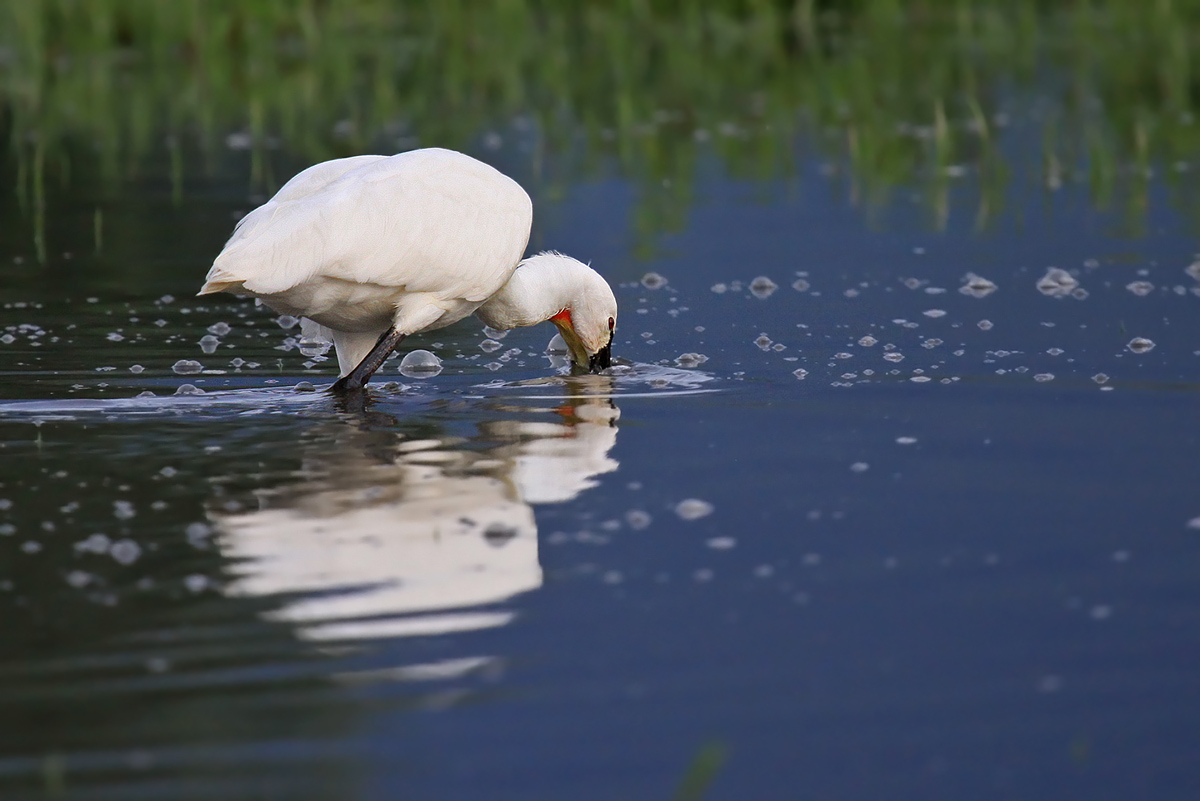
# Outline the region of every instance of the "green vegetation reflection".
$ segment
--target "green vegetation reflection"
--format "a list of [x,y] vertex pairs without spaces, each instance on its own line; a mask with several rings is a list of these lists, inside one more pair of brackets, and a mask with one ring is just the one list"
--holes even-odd
[[[248,152],[250,189],[269,192],[285,179],[279,152],[303,163],[368,151],[393,152],[431,143],[477,151],[516,138],[527,143],[533,170],[550,194],[582,176],[616,167],[640,186],[636,225],[642,240],[683,225],[700,154],[712,151],[731,175],[753,179],[792,174],[801,156],[815,154],[837,175],[851,198],[875,210],[900,186],[919,190],[937,227],[946,223],[956,183],[978,181],[976,222],[984,227],[1002,207],[1005,186],[1013,180],[1036,181],[1049,192],[1070,181],[1086,182],[1101,207],[1120,199],[1126,220],[1136,225],[1144,214],[1151,171],[1166,170],[1175,205],[1197,219],[1197,192],[1189,178],[1200,144],[1193,108],[1199,91],[1190,56],[1200,40],[1200,3],[1162,0],[1138,4],[1117,0],[1051,2],[736,0],[704,3],[632,0],[567,5],[542,1],[404,3],[379,0],[0,0],[0,123],[11,156],[16,194],[43,260],[47,196],[71,184],[73,172],[97,170],[109,194],[165,159],[176,203],[183,199],[193,170],[215,173],[240,149]],[[998,142],[1009,119],[1006,104],[1017,96],[1031,98],[1044,152],[1035,174],[1026,174]],[[539,174],[549,153],[569,174]],[[95,214],[97,248],[103,240],[100,203]]]

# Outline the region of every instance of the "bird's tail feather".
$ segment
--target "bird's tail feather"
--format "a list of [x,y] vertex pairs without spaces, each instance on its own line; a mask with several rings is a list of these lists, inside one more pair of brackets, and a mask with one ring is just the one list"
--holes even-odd
[[228,271],[214,265],[206,277],[206,282],[197,294],[199,296],[226,291],[235,291],[242,286],[243,280],[238,278]]

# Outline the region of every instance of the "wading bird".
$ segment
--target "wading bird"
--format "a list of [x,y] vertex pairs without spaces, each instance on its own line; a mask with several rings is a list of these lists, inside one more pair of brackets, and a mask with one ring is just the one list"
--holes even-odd
[[289,180],[273,198],[241,219],[208,273],[200,295],[226,291],[254,296],[278,313],[306,318],[323,327],[335,346],[340,372],[334,391],[359,391],[406,336],[447,326],[473,313],[487,325],[502,330],[552,320],[565,340],[577,368],[597,372],[609,366],[618,306],[610,286],[598,273],[573,258],[551,251],[521,260],[530,234],[533,204],[525,191],[514,181],[483,162],[453,151],[433,147],[390,156],[365,155],[328,161],[310,167]]

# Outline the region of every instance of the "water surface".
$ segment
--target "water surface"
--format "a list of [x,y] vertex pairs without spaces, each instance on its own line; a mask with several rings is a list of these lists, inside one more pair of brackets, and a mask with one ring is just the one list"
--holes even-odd
[[634,225],[644,186],[613,167],[550,198],[519,151],[473,152],[511,171],[539,197],[533,248],[552,246],[591,262],[613,282],[622,311],[613,353],[633,366],[612,376],[569,378],[544,352],[549,326],[492,339],[472,320],[414,341],[443,358],[440,375],[414,379],[386,366],[364,407],[346,407],[320,391],[335,377],[331,359],[299,343],[300,329],[243,299],[191,297],[236,218],[254,203],[233,165],[175,208],[145,185],[124,193],[97,256],[85,226],[58,237],[45,265],[22,245],[6,242],[0,347],[0,784],[5,798],[669,798],[695,761],[716,766],[710,798],[1188,798],[1198,784],[1197,610],[1200,294],[1194,231],[1178,214],[1160,177],[1150,180],[1144,229],[1131,232],[1121,211],[1098,208],[1081,177],[1051,191],[1021,172],[1037,130],[1018,113],[1001,144],[1017,171],[989,225],[977,225],[982,181],[968,172],[951,187],[944,226],[905,188],[867,213],[838,171],[797,141],[794,173],[755,181],[730,175],[703,146],[687,217],[677,231],[655,231],[649,253]]

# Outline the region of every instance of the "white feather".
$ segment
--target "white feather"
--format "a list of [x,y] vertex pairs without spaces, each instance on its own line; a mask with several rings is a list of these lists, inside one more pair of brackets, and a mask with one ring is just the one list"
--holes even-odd
[[[510,283],[528,241],[532,218],[532,201],[519,185],[490,166],[457,152],[434,148],[390,156],[360,156],[326,162],[310,167],[287,182],[272,199],[242,219],[210,270],[200,295],[226,290],[251,294],[279,313],[306,318],[327,329],[337,349],[343,376],[364,357],[380,334],[392,327],[404,335],[446,326],[470,314]],[[514,299],[538,309],[547,304],[536,286],[529,286],[529,297]],[[553,287],[554,301],[569,294],[557,280]]]

